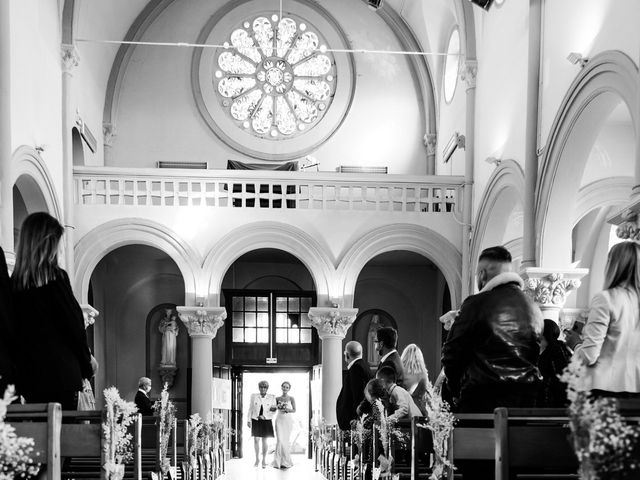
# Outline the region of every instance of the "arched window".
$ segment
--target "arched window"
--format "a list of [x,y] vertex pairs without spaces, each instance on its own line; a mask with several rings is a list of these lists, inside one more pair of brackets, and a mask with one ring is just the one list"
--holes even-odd
[[451,102],[453,98],[457,84],[460,60],[460,36],[457,26],[452,32],[449,39],[447,50],[447,56],[445,62],[443,80],[444,99],[447,104]]

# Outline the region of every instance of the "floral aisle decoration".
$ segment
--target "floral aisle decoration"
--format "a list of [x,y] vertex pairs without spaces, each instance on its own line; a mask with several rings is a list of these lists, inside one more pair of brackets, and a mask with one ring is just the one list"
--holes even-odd
[[567,367],[560,378],[567,384],[569,424],[572,434],[574,450],[580,463],[580,476],[582,480],[633,479],[640,477],[640,427],[629,425],[620,414],[617,402],[610,398],[594,398],[584,387],[584,379],[586,368],[579,359],[574,359]]
[[199,414],[196,413],[191,415],[188,421],[189,428],[188,445],[186,468],[188,472],[188,477],[192,479],[192,473],[197,469],[198,439],[202,426],[202,420]]
[[451,413],[449,404],[442,397],[441,390],[433,385],[427,377],[426,382],[425,394],[422,399],[427,413],[427,420],[424,425],[420,424],[418,426],[429,430],[432,434],[434,454],[434,458],[430,480],[438,480],[447,475],[451,470],[455,470],[454,466],[448,459],[448,454],[449,438],[453,431],[456,420],[455,416]]
[[17,436],[15,432],[15,428],[5,422],[8,405],[15,400],[15,391],[13,386],[9,385],[0,399],[0,480],[28,479],[37,475],[40,469],[40,464],[35,462],[33,458],[34,442],[32,438],[22,437]]
[[160,469],[163,476],[169,472],[171,466],[168,454],[171,433],[175,422],[175,406],[169,398],[168,387],[166,382],[159,398],[154,405],[154,409],[159,418],[159,431]]
[[109,387],[104,390],[105,406],[105,417],[102,426],[104,441],[105,463],[103,466],[108,480],[121,480],[124,476],[124,470],[125,464],[133,459],[133,452],[132,435],[127,432],[128,426],[132,424],[137,413],[137,408],[133,402],[127,402],[120,397],[119,392],[116,387]]

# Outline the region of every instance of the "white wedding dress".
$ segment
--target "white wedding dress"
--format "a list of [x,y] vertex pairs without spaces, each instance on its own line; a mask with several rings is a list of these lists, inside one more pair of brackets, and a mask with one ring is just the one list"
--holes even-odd
[[[290,449],[291,449],[290,438],[294,423],[293,414],[279,410],[275,420],[275,432],[277,441],[272,466],[276,468],[288,468],[293,466]],[[289,410],[292,408],[290,401],[287,401],[286,406]]]

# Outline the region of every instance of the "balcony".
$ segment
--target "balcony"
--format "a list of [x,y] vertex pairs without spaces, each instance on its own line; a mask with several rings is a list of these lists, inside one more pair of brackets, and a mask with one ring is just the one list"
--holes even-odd
[[293,210],[327,210],[413,213],[418,214],[460,214],[461,207],[463,176],[415,176],[318,172],[283,172],[261,171],[127,169],[110,167],[74,167],[75,203],[79,206],[201,207],[216,209]]

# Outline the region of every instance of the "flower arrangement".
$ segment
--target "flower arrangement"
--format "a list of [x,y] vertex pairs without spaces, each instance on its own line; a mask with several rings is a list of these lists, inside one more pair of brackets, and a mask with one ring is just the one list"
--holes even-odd
[[585,480],[637,478],[640,471],[640,429],[627,424],[620,414],[616,400],[609,398],[595,398],[584,388],[583,379],[587,369],[578,359],[574,359],[567,367],[560,378],[563,382],[567,383],[567,392],[570,403],[568,408],[569,420],[575,453],[580,463],[581,478]]
[[430,480],[437,480],[441,478],[451,470],[456,468],[452,464],[448,459],[448,452],[449,438],[454,429],[456,420],[455,416],[451,413],[449,404],[443,400],[440,389],[435,387],[427,377],[425,392],[423,400],[427,414],[427,423],[421,428],[426,428],[431,431],[433,440],[434,458]]
[[175,406],[169,398],[168,385],[166,382],[159,398],[154,405],[154,409],[159,417],[160,440],[159,450],[161,462],[160,469],[164,476],[170,469],[170,461],[168,455],[168,450],[171,432],[173,428],[175,420]]
[[132,460],[133,454],[132,435],[127,432],[128,427],[133,422],[138,409],[133,402],[127,402],[121,398],[116,387],[109,387],[104,390],[105,406],[105,419],[102,426],[104,441],[105,461],[104,467],[108,479],[121,479],[124,475],[124,464]]
[[195,469],[197,466],[197,454],[198,440],[199,434],[202,428],[202,420],[199,414],[195,413],[196,414],[192,414],[188,421],[189,427],[188,452],[187,451],[188,464],[191,469]]
[[277,404],[277,409],[280,411],[287,412],[288,410],[288,403],[283,401],[278,401]]
[[11,384],[6,390],[2,398],[0,398],[0,480],[27,479],[36,476],[40,469],[40,464],[34,462],[31,457],[34,449],[34,443],[33,439],[24,437],[18,437],[15,432],[15,428],[4,422],[7,411],[7,406],[16,398],[14,388]]

